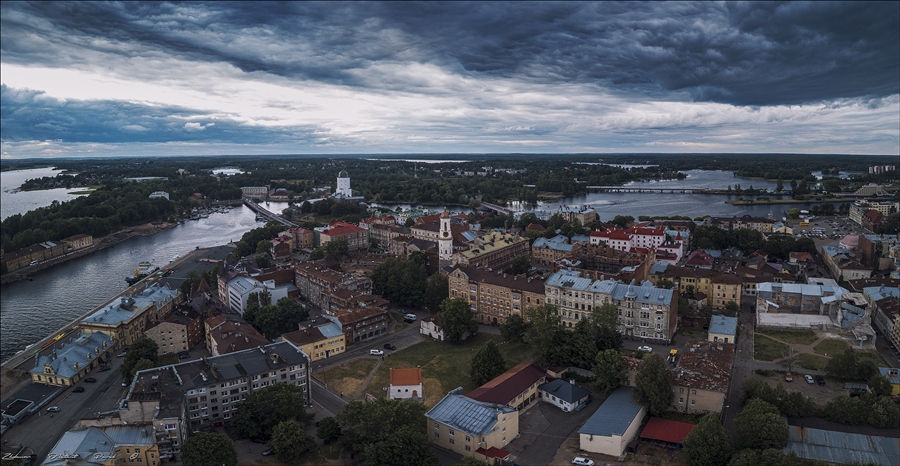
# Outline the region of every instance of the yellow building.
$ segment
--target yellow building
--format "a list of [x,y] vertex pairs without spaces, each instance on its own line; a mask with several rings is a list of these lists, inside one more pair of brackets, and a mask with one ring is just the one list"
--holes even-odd
[[181,299],[180,292],[158,285],[154,285],[105,306],[84,319],[79,324],[80,329],[85,333],[100,332],[113,337],[118,347],[129,345],[139,338],[143,337],[145,331],[162,321],[169,315]]
[[345,351],[345,336],[338,325],[334,324],[329,324],[336,328],[336,332],[329,332],[325,329],[330,336],[326,336],[320,327],[303,328],[280,336],[276,341],[288,341],[290,342],[308,356],[311,362],[329,358]]
[[490,456],[497,458],[493,452],[500,450],[519,435],[518,411],[507,406],[477,401],[462,395],[461,387],[450,392],[425,415],[428,420],[428,435],[432,442],[442,448],[467,456],[471,456],[484,461]]
[[478,238],[471,244],[470,249],[454,253],[451,260],[454,265],[466,265],[476,267],[482,267],[501,270],[509,266],[516,257],[523,255],[530,255],[530,245],[528,239],[517,236],[494,231]]

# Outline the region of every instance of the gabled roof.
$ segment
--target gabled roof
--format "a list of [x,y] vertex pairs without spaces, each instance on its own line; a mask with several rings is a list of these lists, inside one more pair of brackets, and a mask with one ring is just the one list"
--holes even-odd
[[546,377],[545,371],[527,362],[523,362],[471,392],[467,396],[473,399],[484,402],[501,404],[505,404],[509,403],[526,390],[542,378]]
[[653,417],[648,422],[641,433],[639,437],[676,444],[682,444],[685,438],[697,425],[677,421]]
[[590,392],[572,383],[570,383],[561,379],[556,379],[552,381],[541,385],[538,388],[542,391],[553,395],[568,403],[574,403],[582,399],[590,394]]
[[421,385],[423,382],[421,367],[413,368],[398,369],[390,368],[390,385],[393,386],[416,385]]
[[579,434],[606,436],[622,436],[644,408],[633,399],[633,388],[621,386],[615,390],[585,423],[578,431]]
[[467,433],[476,434],[488,434],[498,422],[499,414],[510,414],[516,411],[504,405],[481,402],[462,395],[462,387],[453,390],[425,414],[427,418]]

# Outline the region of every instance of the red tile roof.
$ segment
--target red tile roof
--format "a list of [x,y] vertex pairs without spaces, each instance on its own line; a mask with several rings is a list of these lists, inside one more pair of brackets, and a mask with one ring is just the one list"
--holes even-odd
[[523,362],[466,395],[467,397],[484,402],[506,405],[515,400],[515,398],[541,379],[546,377],[545,371],[527,362]]
[[324,232],[330,236],[337,236],[358,233],[365,231],[363,229],[355,225],[344,222],[335,222],[331,224],[329,229]]
[[682,444],[685,438],[696,426],[692,424],[676,421],[653,417],[649,420],[639,437],[648,439],[661,441],[676,444]]
[[396,369],[390,367],[390,385],[394,386],[403,385],[421,385],[423,380],[422,376],[421,367],[416,368]]

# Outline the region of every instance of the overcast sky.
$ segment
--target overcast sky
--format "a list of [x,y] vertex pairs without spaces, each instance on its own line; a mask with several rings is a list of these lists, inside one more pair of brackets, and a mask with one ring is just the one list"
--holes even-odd
[[278,3],[2,2],[2,39],[2,158],[139,155],[418,153],[718,152],[900,154],[900,2],[730,3],[490,2]]

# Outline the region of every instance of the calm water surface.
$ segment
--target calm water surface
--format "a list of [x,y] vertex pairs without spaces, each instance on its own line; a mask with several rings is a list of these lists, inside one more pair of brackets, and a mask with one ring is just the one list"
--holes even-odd
[[47,177],[53,177],[64,171],[53,168],[40,168],[36,169],[7,171],[0,172],[0,221],[16,214],[24,214],[31,210],[50,205],[55,200],[62,202],[68,201],[79,197],[68,193],[77,190],[63,188],[38,191],[18,192],[17,190],[26,180]]

